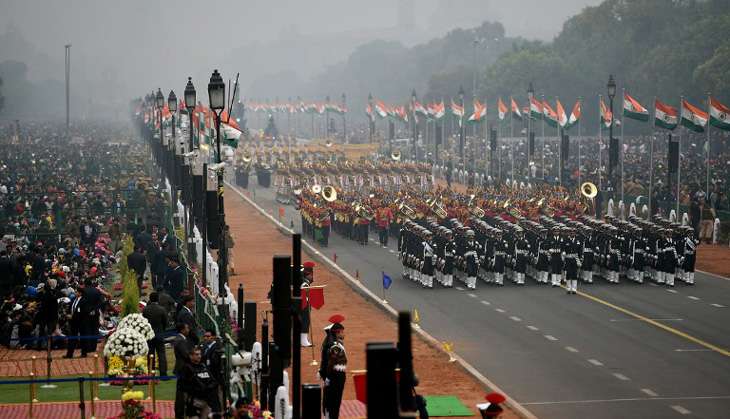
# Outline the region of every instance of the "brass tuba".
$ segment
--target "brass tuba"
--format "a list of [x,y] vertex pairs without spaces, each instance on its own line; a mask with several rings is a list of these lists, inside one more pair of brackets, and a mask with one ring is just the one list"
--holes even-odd
[[586,205],[584,207],[584,212],[590,208],[590,214],[595,216],[595,204],[594,200],[598,193],[598,189],[594,183],[590,182],[584,182],[580,187],[580,191],[582,196],[590,202],[590,206]]
[[328,185],[323,188],[322,189],[321,193],[324,200],[328,202],[333,202],[338,199],[337,198],[337,193],[336,189],[332,186]]
[[391,159],[394,161],[400,161],[401,159],[401,152],[398,150],[391,152]]
[[473,202],[475,198],[475,195],[471,194],[470,197],[468,204],[468,208],[471,214],[477,218],[482,219],[485,215],[485,214],[484,210]]
[[311,192],[316,195],[320,194],[322,191],[322,186],[318,184],[316,184],[311,187]]
[[444,219],[448,217],[447,211],[443,208],[440,197],[438,199],[434,198],[426,200],[426,203],[435,215],[440,219]]
[[398,212],[404,216],[405,218],[414,219],[416,218],[416,212],[409,206],[404,202],[402,202],[397,204]]

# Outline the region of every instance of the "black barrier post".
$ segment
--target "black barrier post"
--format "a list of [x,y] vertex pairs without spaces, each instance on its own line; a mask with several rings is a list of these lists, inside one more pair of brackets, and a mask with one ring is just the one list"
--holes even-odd
[[301,415],[301,395],[300,391],[301,379],[301,319],[300,315],[301,311],[301,234],[292,234],[292,290],[293,294],[292,299],[292,312],[293,316],[292,333],[292,342],[293,346],[292,355],[292,393],[293,419],[300,419]]
[[396,364],[398,356],[396,346],[391,342],[382,342],[380,343],[367,343],[366,348],[367,390],[367,397],[370,402],[367,405],[367,418],[399,418],[397,395],[397,387],[395,373]]
[[80,377],[78,382],[79,386],[79,406],[81,417],[81,419],[85,419],[85,411],[84,390],[84,376]]
[[239,329],[239,333],[238,340],[240,344],[243,333],[242,333],[244,314],[243,309],[244,311],[244,292],[242,283],[239,283],[237,295],[237,321]]
[[403,311],[398,314],[398,361],[400,369],[399,394],[400,408],[401,413],[413,413],[417,411],[413,394],[414,377],[411,336],[411,321],[410,312]]
[[268,410],[268,396],[269,366],[269,332],[268,319],[265,318],[262,323],[261,344],[262,342],[262,357],[260,393],[260,402],[262,410]]
[[291,358],[291,257],[278,255],[273,257],[273,287],[271,295],[271,302],[273,313],[273,339],[277,346],[279,351],[279,355],[285,368],[289,366],[289,362]]
[[256,339],[257,315],[256,309],[258,305],[254,302],[246,302],[244,305],[244,309],[245,313],[243,327],[242,336],[243,349],[250,352]]
[[304,384],[302,387],[302,414],[301,419],[321,419],[322,416],[321,411],[321,388],[319,384]]

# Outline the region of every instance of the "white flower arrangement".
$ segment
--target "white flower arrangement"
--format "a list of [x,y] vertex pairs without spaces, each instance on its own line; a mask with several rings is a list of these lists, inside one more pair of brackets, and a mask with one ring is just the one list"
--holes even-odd
[[117,327],[119,329],[130,328],[135,330],[143,336],[145,340],[149,341],[155,337],[155,334],[151,326],[146,318],[142,314],[138,313],[132,313],[122,318]]
[[145,337],[133,328],[117,328],[113,334],[108,339],[104,348],[104,355],[109,356],[130,357],[135,358],[147,355],[149,349]]

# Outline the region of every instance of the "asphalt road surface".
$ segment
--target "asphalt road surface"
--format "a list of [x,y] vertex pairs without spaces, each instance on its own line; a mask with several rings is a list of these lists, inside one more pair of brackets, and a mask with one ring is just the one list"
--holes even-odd
[[[401,279],[401,266],[395,251],[396,243],[391,237],[388,249],[379,245],[372,231],[370,243],[364,247],[333,232],[328,247],[319,250],[332,259],[336,253],[337,264],[353,275],[358,274],[363,284],[379,296],[383,294],[381,271],[395,280],[385,296],[396,310],[419,310],[420,326],[440,341],[453,342],[454,351],[537,416],[543,418],[663,418],[687,416],[730,419],[730,280],[697,272],[695,286],[678,285],[674,288],[623,281],[616,285],[600,280],[590,285],[579,284],[579,295],[567,295],[562,288],[554,288],[528,280],[526,286],[517,286],[506,281],[504,287],[495,287],[479,281],[475,291],[466,290],[457,280],[453,289],[445,289],[436,284],[434,289],[425,289],[413,282]],[[279,206],[286,211],[280,221],[300,232],[300,217],[293,207],[275,203],[273,189],[259,188],[253,177],[248,187],[256,203],[277,217]],[[448,394],[448,383],[444,383],[444,391]]]

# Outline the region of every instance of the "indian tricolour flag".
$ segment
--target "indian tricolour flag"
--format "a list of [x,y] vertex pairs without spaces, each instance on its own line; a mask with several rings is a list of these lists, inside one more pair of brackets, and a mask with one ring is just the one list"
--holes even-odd
[[497,106],[498,112],[498,117],[500,121],[504,120],[508,112],[508,108],[507,107],[504,103],[501,98],[498,98]]
[[519,119],[517,120],[522,120],[523,117],[523,113],[521,112],[520,107],[514,99],[515,98],[511,98],[511,106],[512,118]]
[[487,109],[486,105],[481,103],[478,99],[474,99],[473,105],[474,109],[473,114],[469,117],[468,121],[472,123],[477,123],[481,121],[485,117],[487,113]]
[[543,101],[541,105],[543,111],[543,115],[545,122],[552,127],[558,127],[558,117],[556,112],[552,108],[547,101]]
[[573,108],[567,124],[565,128],[569,129],[576,125],[579,121],[581,117],[581,103],[579,99],[574,106]]
[[681,124],[685,127],[695,132],[703,132],[710,116],[706,112],[684,100],[682,101]]
[[530,98],[530,117],[533,119],[542,119],[543,115],[543,104],[538,100],[534,98]]
[[435,103],[433,106],[433,110],[432,114],[433,118],[437,120],[443,118],[445,115],[445,105],[443,101],[443,100],[439,103]]
[[606,105],[602,98],[600,100],[600,107],[601,129],[608,129],[612,125],[613,121],[613,115]]
[[623,109],[623,113],[624,117],[640,121],[645,122],[649,120],[649,115],[648,110],[641,105],[637,100],[632,97],[627,93],[624,93]]
[[560,127],[564,128],[567,126],[568,122],[568,118],[563,106],[559,100],[556,100],[556,104],[557,122],[560,126]]
[[413,105],[413,110],[416,115],[420,115],[421,116],[426,117],[428,116],[428,112],[426,108],[419,102],[414,100]]
[[665,104],[657,99],[655,102],[655,125],[669,130],[673,130],[677,127],[678,123],[678,113],[677,109],[671,106]]
[[381,118],[385,118],[388,114],[388,107],[385,103],[380,100],[378,100],[375,104],[375,111],[377,115]]
[[710,124],[715,127],[723,130],[730,131],[730,108],[723,104],[713,98],[710,98]]
[[452,98],[450,109],[451,113],[459,119],[459,126],[461,126],[464,114],[464,107],[456,103],[455,103]]

